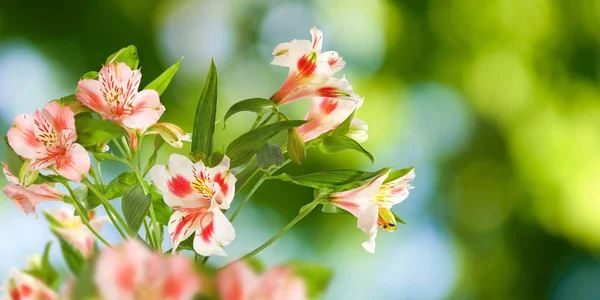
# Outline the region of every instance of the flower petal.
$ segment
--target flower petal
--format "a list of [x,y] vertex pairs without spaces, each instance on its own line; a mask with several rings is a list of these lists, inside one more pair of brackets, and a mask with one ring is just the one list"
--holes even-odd
[[131,114],[123,118],[122,122],[126,126],[132,128],[141,129],[146,128],[157,122],[160,118],[165,110],[164,106],[160,104],[159,94],[153,90],[145,90],[138,93],[136,97],[132,101],[133,110]]
[[72,181],[79,182],[87,175],[91,166],[90,163],[90,158],[86,150],[81,145],[77,144],[72,144],[65,156],[60,158],[59,164],[57,162],[56,169],[58,174]]
[[322,31],[316,28],[316,26],[314,26],[310,31],[310,32],[312,39],[312,49],[316,51],[320,52],[322,48],[323,39],[323,35]]
[[36,138],[34,127],[34,120],[32,115],[22,114],[15,117],[14,126],[10,128],[7,134],[7,139],[10,146],[19,156],[29,159],[44,156],[46,152],[46,147]]
[[106,116],[111,114],[110,108],[108,104],[105,100],[101,92],[100,83],[98,80],[88,79],[81,79],[78,84],[76,95],[77,99],[84,105],[92,110],[98,112],[106,120]]
[[289,58],[288,53],[289,55],[289,51],[290,43],[288,42],[284,43],[282,43],[276,46],[277,47],[273,50],[272,55],[274,55],[274,58],[271,64],[280,66],[287,67],[290,65]]
[[255,291],[260,281],[258,276],[244,261],[237,261],[217,272],[217,286],[221,300],[232,300],[249,299],[254,291]]
[[10,289],[4,291],[9,295],[9,299],[21,300],[29,299],[52,300],[58,300],[58,295],[41,281],[38,279],[26,273],[13,269],[10,272],[8,288]]
[[232,225],[219,209],[213,209],[213,218],[209,225],[203,227],[203,231],[194,238],[194,250],[201,255],[206,256],[214,255],[219,256],[224,256],[228,255],[224,252],[223,247],[229,244],[235,237],[235,231]]
[[352,119],[350,126],[350,130],[346,135],[346,136],[351,138],[360,143],[364,142],[369,139],[367,138],[369,137],[368,130],[368,124],[365,122],[355,117],[355,118]]
[[5,176],[9,183],[19,184],[19,179],[14,175],[11,173],[6,162],[4,162],[2,163],[3,167],[3,172]]
[[74,112],[68,106],[64,106],[57,102],[49,102],[45,107],[43,111],[47,112],[50,117],[55,129],[60,132],[61,131],[67,129],[75,131],[75,123]]
[[331,72],[330,75],[332,75],[339,71],[345,66],[345,62],[339,54],[335,51],[326,51],[328,52],[324,52],[319,56],[319,60],[327,63],[329,66]]
[[233,200],[235,192],[235,184],[237,180],[233,175],[229,169],[230,163],[230,159],[226,156],[224,156],[220,164],[215,167],[211,169],[214,181],[219,185],[220,191],[215,199],[220,209],[229,209],[230,205]]
[[201,230],[200,225],[202,218],[202,214],[198,213],[192,213],[176,209],[170,218],[168,226],[168,230],[173,247],[173,252],[175,252],[180,243],[186,239],[190,236],[196,231]]
[[366,251],[373,253],[375,249],[375,239],[377,231],[378,223],[378,207],[376,203],[369,203],[366,207],[361,213],[358,218],[358,227],[370,236],[370,239],[362,244]]
[[362,212],[371,202],[370,200],[376,195],[382,184],[388,176],[389,172],[385,172],[376,177],[368,183],[359,187],[348,191],[333,193],[329,194],[329,199],[337,206],[351,213],[357,217],[359,217]]

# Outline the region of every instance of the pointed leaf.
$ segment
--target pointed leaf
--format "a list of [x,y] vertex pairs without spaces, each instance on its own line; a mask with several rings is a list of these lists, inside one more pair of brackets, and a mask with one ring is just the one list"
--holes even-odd
[[359,186],[365,184],[371,179],[389,170],[388,167],[374,172],[366,172],[348,169],[330,170],[295,176],[284,173],[270,177],[270,179],[276,179],[289,182],[292,182],[298,185],[322,189],[338,190],[349,185],[355,185]]
[[196,111],[194,122],[194,126],[192,140],[191,152],[200,152],[205,153],[206,157],[210,157],[212,153],[213,149],[217,102],[217,71],[213,61],[211,61],[210,71],[209,71],[204,88],[199,100]]
[[285,159],[282,152],[281,148],[277,145],[269,143],[266,143],[262,149],[257,153],[256,158],[257,164],[260,169],[265,170],[274,165],[279,167],[283,164]]
[[128,226],[128,232],[131,234],[136,234],[142,226],[142,223],[149,210],[150,206],[152,203],[152,196],[148,194],[148,195],[145,194],[141,185],[135,185],[128,190],[125,194],[122,199],[122,208],[123,214]]
[[121,49],[115,53],[109,56],[106,61],[106,64],[123,62],[129,66],[132,70],[137,69],[139,62],[139,58],[136,46],[131,45]]
[[257,128],[246,133],[231,142],[227,148],[226,153],[231,160],[231,169],[250,161],[254,154],[261,150],[268,141],[269,140],[280,132],[287,129],[297,127],[307,122],[304,120],[291,120],[289,121],[284,121],[278,122]]
[[55,231],[51,230],[52,232],[59,241],[60,246],[63,257],[65,261],[71,272],[75,275],[79,274],[82,268],[85,264],[85,260],[82,254],[59,234]]
[[163,146],[165,142],[163,138],[159,135],[156,135],[155,138],[154,144],[154,148],[153,152],[149,158],[144,171],[143,175],[145,176],[149,171],[156,163],[157,158],[159,150]]
[[91,117],[80,115],[81,117],[76,117],[77,144],[78,143],[85,147],[93,146],[99,144],[103,144],[113,139],[119,138],[125,135],[125,130],[121,127],[109,121],[94,119]]
[[336,153],[345,150],[352,150],[357,151],[365,155],[369,158],[372,163],[374,163],[374,157],[357,142],[352,139],[345,136],[327,136],[322,139],[322,143],[320,144],[321,150],[325,153]]
[[390,210],[392,213],[396,221],[396,222],[401,223],[405,225],[407,224],[404,220],[399,217],[396,213]]
[[245,111],[252,112],[258,115],[261,115],[268,112],[277,112],[278,110],[277,105],[272,101],[267,99],[261,98],[252,98],[248,99],[242,100],[232,105],[227,112],[224,117],[224,125],[228,118],[229,118],[235,114]]
[[6,150],[6,162],[9,170],[13,175],[18,176],[20,172],[21,168],[24,163],[23,159],[18,155],[13,150],[8,143],[8,140],[6,136],[4,139],[5,140]]
[[159,193],[154,186],[153,186],[150,192],[152,199],[152,207],[154,210],[157,221],[160,225],[168,226],[168,223],[173,211],[170,207],[165,204],[162,194]]
[[354,110],[340,125],[331,132],[331,135],[338,136],[345,136],[350,131],[351,127],[352,120],[354,119],[356,112],[356,110]]
[[183,56],[178,62],[170,67],[166,70],[158,77],[145,87],[144,90],[148,90],[148,89],[157,91],[160,96],[166,89],[177,72],[181,64]]
[[395,170],[391,171],[388,176],[384,182],[385,183],[395,180],[404,176],[410,172],[411,171],[415,169],[414,165],[413,167],[411,167]]
[[90,71],[82,75],[81,79],[98,79],[99,75],[100,74],[96,71]]

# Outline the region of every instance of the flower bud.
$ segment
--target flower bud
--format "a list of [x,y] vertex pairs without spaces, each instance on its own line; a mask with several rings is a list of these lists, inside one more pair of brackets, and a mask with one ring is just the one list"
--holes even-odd
[[293,162],[297,164],[301,164],[305,160],[306,156],[306,148],[303,140],[298,133],[296,128],[288,129],[287,140],[288,153],[289,157]]
[[169,123],[156,123],[149,127],[145,134],[158,134],[168,143],[175,148],[179,148],[183,147],[183,141],[191,141],[190,136],[184,132],[181,128],[173,124]]
[[346,136],[351,138],[357,142],[361,143],[366,141],[369,137],[368,132],[368,124],[361,120],[357,118],[353,118],[351,122],[349,131],[346,135]]

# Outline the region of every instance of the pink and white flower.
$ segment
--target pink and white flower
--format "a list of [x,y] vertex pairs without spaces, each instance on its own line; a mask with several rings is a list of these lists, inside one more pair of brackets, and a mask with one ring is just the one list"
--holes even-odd
[[217,274],[217,283],[220,299],[227,300],[300,300],[308,299],[306,288],[304,281],[295,275],[291,269],[282,266],[270,268],[267,272],[261,275],[256,274],[245,262],[238,261],[221,270]]
[[392,206],[401,202],[407,198],[409,194],[409,190],[414,187],[409,184],[415,177],[414,169],[412,169],[402,176],[389,182],[385,182],[389,174],[389,171],[382,173],[366,184],[362,186],[348,191],[332,193],[329,196],[331,203],[349,212],[358,218],[358,227],[369,235],[369,240],[361,244],[365,250],[372,253],[375,251],[375,239],[377,235],[377,228],[380,227],[388,231],[395,231],[395,221],[390,210]]
[[19,179],[10,172],[6,163],[3,163],[3,172],[9,183],[3,189],[4,194],[14,202],[25,215],[34,214],[37,216],[36,208],[37,204],[47,201],[60,201],[63,199],[64,195],[57,191],[50,183],[34,184],[28,184],[19,182]]
[[102,299],[111,300],[134,300],[138,299],[153,300],[183,300],[192,299],[195,294],[199,292],[201,285],[200,277],[195,271],[189,259],[183,256],[162,256],[158,253],[152,252],[136,240],[129,240],[119,247],[113,248],[105,248],[101,253],[96,264],[95,282]]
[[158,121],[166,108],[161,105],[158,92],[154,90],[145,90],[138,92],[140,81],[142,76],[140,70],[133,70],[126,64],[121,62],[119,63],[110,63],[104,66],[99,73],[98,80],[92,79],[83,79],[79,81],[76,95],[78,100],[83,104],[92,110],[100,114],[103,119],[108,120],[125,127],[136,129],[145,129]]
[[305,142],[316,138],[323,134],[336,128],[345,120],[358,108],[362,105],[364,99],[353,93],[348,97],[313,97],[310,101],[309,110],[304,119],[309,121],[298,128],[298,132]]
[[54,168],[58,174],[70,180],[78,182],[87,174],[90,168],[90,159],[86,150],[80,145],[75,142],[77,138],[74,115],[71,109],[56,102],[51,102],[41,111],[36,111],[34,115],[24,114],[19,115],[15,118],[14,125],[8,132],[7,136],[10,147],[20,156],[26,159],[31,159],[30,170],[36,170]]
[[[88,227],[83,224],[79,216],[75,216],[72,209],[62,208],[60,209],[43,211],[48,218],[51,218],[51,229],[80,251],[84,258],[88,258],[92,255],[94,248],[93,246],[95,237]],[[104,222],[109,220],[105,217],[96,218],[92,211],[89,212],[89,222],[93,229],[97,231],[97,232],[101,230]]]
[[348,84],[342,84],[338,81],[331,78],[335,73],[342,69],[345,63],[336,51],[332,51],[322,52],[323,33],[314,26],[310,32],[312,37],[312,41],[306,40],[293,40],[292,42],[279,44],[273,51],[274,58],[272,64],[286,67],[290,67],[287,79],[281,87],[270,99],[279,105],[306,97],[318,96],[327,97],[349,96],[351,91]]
[[169,221],[168,229],[173,246],[174,253],[180,243],[195,233],[193,246],[195,251],[204,256],[215,255],[226,256],[223,247],[229,244],[235,237],[235,231],[232,225],[220,209],[228,209],[234,196],[236,179],[229,170],[229,158],[225,156],[220,164],[213,168],[206,167],[202,161],[194,163],[185,156],[174,154],[170,157],[168,165],[157,165],[151,169],[150,176],[163,195],[165,203],[173,208],[174,212]]
[[59,299],[58,295],[41,281],[38,279],[30,275],[12,268],[8,280],[4,286],[3,291],[5,295],[2,299],[19,300],[55,300]]

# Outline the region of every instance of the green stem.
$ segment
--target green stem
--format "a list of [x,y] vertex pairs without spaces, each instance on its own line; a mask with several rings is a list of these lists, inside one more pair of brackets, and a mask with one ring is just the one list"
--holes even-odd
[[[87,213],[82,210],[80,206],[75,203],[73,205],[79,216],[81,220],[88,229],[104,244],[109,247],[112,247],[109,242],[108,242],[92,227],[87,218]],[[74,202],[77,202],[77,200],[72,189],[71,188],[68,183],[64,183],[62,184],[66,187],[70,194]]]
[[248,259],[254,256],[266,248],[278,239],[284,234],[288,231],[297,223],[305,217],[320,203],[319,199],[315,199],[309,204],[301,209],[300,213],[287,225],[280,231],[270,239],[249,253],[243,256],[240,260]]
[[[99,192],[90,181],[86,178],[85,177],[82,181],[83,184],[88,187],[88,189],[98,197],[104,205],[107,210],[107,212],[110,211],[117,219],[123,228],[127,228],[127,225],[123,218],[120,215],[105,196],[105,195]],[[117,226],[116,222],[114,226]]]
[[156,243],[153,238],[152,233],[150,230],[150,228],[147,221],[145,217],[144,216],[143,223],[143,224],[147,234],[148,241],[152,247],[156,248]]
[[126,233],[119,227],[121,226],[117,226],[117,221],[114,216],[113,214],[106,205],[102,204],[105,209],[107,214],[111,221],[115,226],[115,227],[123,239],[127,240],[128,239]]
[[97,170],[98,180],[103,190],[104,186],[102,175],[100,162],[96,160]]
[[[242,209],[256,191],[266,179],[266,177],[264,173],[259,179],[257,182],[248,193],[242,201],[241,203],[229,219],[230,222],[233,222],[241,211]],[[254,176],[255,175],[251,176],[254,177]],[[252,179],[248,180],[249,181]]]

